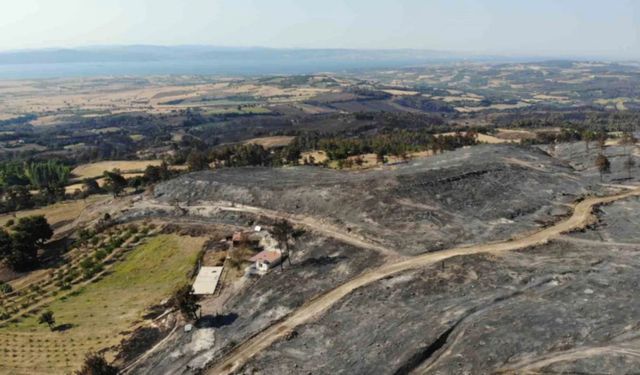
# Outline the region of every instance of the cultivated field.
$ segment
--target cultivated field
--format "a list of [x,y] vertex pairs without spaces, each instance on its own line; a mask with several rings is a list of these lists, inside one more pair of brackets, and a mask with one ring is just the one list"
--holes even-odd
[[[109,348],[118,344],[134,328],[144,323],[143,316],[146,309],[166,298],[178,287],[187,281],[187,276],[193,267],[203,243],[204,238],[181,237],[174,235],[162,235],[149,238],[144,244],[134,247],[128,254],[115,252],[118,260],[105,275],[83,286],[75,287],[72,292],[54,300],[46,305],[46,309],[54,312],[59,331],[52,331],[37,322],[37,313],[0,328],[0,372],[15,374],[37,374],[66,373],[80,366],[86,352]],[[49,290],[46,284],[42,288]]]
[[311,81],[301,81],[299,85],[286,84],[283,79],[276,78],[264,81],[240,81],[229,79],[209,79],[201,77],[152,77],[145,79],[134,78],[100,79],[67,79],[36,81],[8,81],[0,85],[0,110],[7,119],[29,113],[39,113],[39,118],[33,121],[33,125],[40,127],[60,124],[84,118],[93,118],[124,113],[141,112],[161,114],[188,108],[201,108],[211,114],[227,114],[231,113],[252,114],[262,114],[271,112],[268,106],[255,104],[275,104],[300,102],[321,94],[333,92],[337,90],[322,87],[322,82]]

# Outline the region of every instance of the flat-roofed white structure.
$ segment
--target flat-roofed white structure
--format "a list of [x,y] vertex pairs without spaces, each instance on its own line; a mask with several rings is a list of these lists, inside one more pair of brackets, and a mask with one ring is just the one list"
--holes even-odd
[[223,267],[201,267],[193,285],[194,295],[207,295],[214,294],[222,272]]

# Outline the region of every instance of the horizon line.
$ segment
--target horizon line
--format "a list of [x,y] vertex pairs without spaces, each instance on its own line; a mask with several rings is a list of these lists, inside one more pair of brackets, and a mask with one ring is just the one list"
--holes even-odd
[[69,46],[35,47],[12,49],[0,49],[0,54],[33,52],[98,49],[147,47],[158,48],[179,48],[194,47],[218,49],[256,50],[309,51],[345,51],[378,52],[397,52],[406,51],[442,53],[463,56],[484,57],[524,58],[547,59],[552,60],[591,59],[611,61],[640,61],[640,56],[621,56],[617,54],[600,52],[559,53],[555,52],[492,51],[435,49],[411,47],[383,48],[339,47],[279,47],[255,45],[250,46],[232,45],[198,44],[155,44],[134,43],[130,44],[89,44]]

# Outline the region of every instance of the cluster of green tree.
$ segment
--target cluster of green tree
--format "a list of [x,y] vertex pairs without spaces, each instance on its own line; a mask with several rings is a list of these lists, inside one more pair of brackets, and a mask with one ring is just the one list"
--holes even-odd
[[589,140],[602,139],[606,140],[607,134],[602,132],[580,131],[574,128],[562,128],[558,131],[553,130],[545,131],[540,131],[536,132],[536,137],[534,138],[520,140],[522,144],[543,144],[558,143],[575,142],[583,140]]
[[167,180],[175,176],[176,172],[169,169],[169,165],[164,161],[158,166],[149,165],[145,170],[142,179],[145,184],[151,184]]
[[193,291],[191,285],[185,285],[177,290],[176,290],[170,301],[171,304],[180,311],[185,318],[189,320],[194,321],[198,319],[198,311],[201,307],[198,296],[195,295],[191,292]]
[[[566,127],[559,130],[561,131],[538,131],[536,134],[536,138],[530,139],[523,139],[520,143],[527,144],[541,144],[562,143],[584,141],[587,151],[589,150],[591,144],[594,142],[602,148],[608,138],[610,138],[610,134],[606,131],[601,129],[598,130],[582,129],[575,127]],[[635,144],[635,139],[631,131],[622,131],[622,144],[626,145]]]
[[144,187],[149,186],[158,182],[167,180],[175,176],[177,172],[170,169],[167,163],[164,161],[158,166],[147,166],[142,176],[137,176],[126,180],[119,170],[104,171],[103,176],[105,182],[103,187],[100,187],[95,180],[84,180],[82,195],[87,195],[105,192],[109,192],[115,197],[121,195],[127,187],[132,188],[137,192],[141,191]]
[[45,203],[33,196],[27,187],[18,185],[15,185],[1,190],[0,207],[0,212],[3,213],[17,211],[32,208],[41,203]]
[[370,153],[375,153],[379,162],[383,162],[388,154],[406,159],[408,153],[429,150],[435,153],[456,149],[464,146],[477,144],[477,133],[473,131],[459,132],[449,135],[434,135],[425,131],[396,130],[366,137],[350,138],[330,138],[320,139],[317,143],[317,148],[324,151],[330,160],[343,160],[349,157]]
[[282,165],[281,152],[266,150],[263,146],[254,144],[241,144],[239,145],[227,146],[217,149],[212,150],[210,154],[210,159],[218,166],[232,167],[255,166],[275,166]]
[[25,166],[25,176],[29,179],[31,186],[44,192],[49,195],[54,195],[61,190],[63,191],[65,186],[68,182],[71,170],[68,166],[64,165],[57,161],[53,160],[50,160],[45,162],[37,162],[27,163]]
[[[217,167],[229,167],[262,166],[277,167],[285,165],[298,165],[301,159],[302,152],[319,149],[325,152],[330,160],[344,160],[350,157],[375,152],[382,163],[386,155],[392,155],[402,157],[407,157],[408,153],[429,150],[437,153],[477,143],[477,133],[473,131],[459,132],[448,135],[435,135],[426,130],[417,131],[413,130],[396,130],[385,131],[372,135],[361,135],[357,137],[348,137],[340,136],[324,137],[314,132],[303,133],[295,138],[288,146],[266,150],[262,145],[250,144],[227,145],[206,150],[192,149],[189,154],[186,161],[191,171],[207,169],[212,162]],[[306,159],[306,163],[314,164],[316,162]]]
[[31,216],[21,218],[13,226],[10,233],[4,229],[0,229],[0,261],[4,261],[11,267],[16,270],[27,270],[35,268],[39,264],[38,251],[46,241],[52,237],[53,231],[44,216]]
[[607,111],[597,111],[587,108],[574,109],[576,110],[558,111],[549,110],[541,111],[522,110],[497,116],[492,121],[498,127],[521,128],[550,128],[554,127],[574,129],[578,131],[590,130],[595,132],[602,131],[630,131],[637,130],[640,119],[640,112],[634,111],[611,112]]
[[[64,198],[64,186],[68,183],[70,172],[70,168],[59,161],[50,160],[48,161],[18,163],[20,162],[7,162],[0,164],[0,212],[8,212],[47,204],[58,201]],[[38,194],[34,197],[30,191],[33,190],[38,190]]]
[[59,161],[53,160],[47,161],[40,161],[20,163],[21,162],[6,162],[0,164],[0,187],[5,188],[16,185],[25,186],[30,186],[35,189],[42,189],[51,192],[64,186],[68,181],[70,173],[70,168]]
[[16,185],[25,186],[29,185],[29,180],[25,173],[25,168],[24,163],[13,161],[15,162],[8,162],[0,163],[0,187],[5,188]]
[[83,365],[80,370],[75,371],[73,375],[117,375],[120,373],[120,369],[117,367],[112,365],[105,359],[104,354],[96,353],[90,353],[86,355]]

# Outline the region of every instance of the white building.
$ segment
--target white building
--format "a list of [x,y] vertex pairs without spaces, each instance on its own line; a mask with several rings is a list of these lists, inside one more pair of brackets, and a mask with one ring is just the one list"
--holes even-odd
[[282,262],[282,255],[280,251],[265,250],[248,259],[254,263],[254,268],[260,273],[265,273],[269,270],[278,265]]
[[201,267],[193,285],[194,295],[209,295],[214,294],[218,284],[220,277],[222,273],[223,267]]

